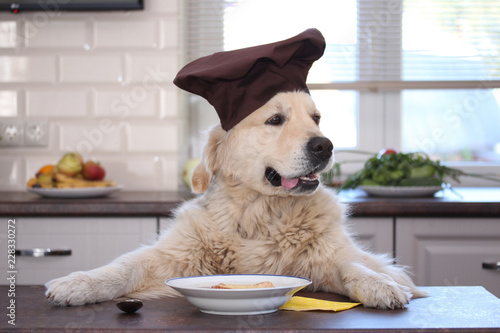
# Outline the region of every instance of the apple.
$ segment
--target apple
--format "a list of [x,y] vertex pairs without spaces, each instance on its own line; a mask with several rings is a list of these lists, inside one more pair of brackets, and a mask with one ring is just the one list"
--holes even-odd
[[200,162],[200,158],[193,158],[189,160],[185,163],[185,164],[182,171],[182,179],[184,184],[190,189],[191,189],[191,181],[194,169]]
[[65,154],[57,164],[54,168],[54,173],[61,173],[66,175],[72,177],[81,172],[83,168],[83,158],[77,153],[71,152]]
[[92,161],[88,161],[84,163],[83,168],[83,177],[88,180],[100,180],[104,179],[105,175],[105,170],[99,163]]
[[377,156],[380,158],[383,156],[387,155],[398,154],[398,151],[394,149],[388,148],[389,149],[384,149],[380,150]]

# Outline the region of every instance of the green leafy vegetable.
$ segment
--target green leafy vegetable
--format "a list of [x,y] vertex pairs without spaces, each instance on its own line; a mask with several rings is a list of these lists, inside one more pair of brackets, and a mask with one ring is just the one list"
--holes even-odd
[[[500,181],[499,177],[466,173],[460,170],[452,168],[442,165],[440,161],[433,161],[425,153],[392,153],[385,154],[380,154],[373,156],[365,161],[364,168],[357,172],[349,176],[339,189],[353,189],[359,186],[438,186],[452,179],[460,183],[460,176],[471,176],[496,181]],[[324,174],[322,179],[324,183],[329,184],[335,183],[334,179],[340,175],[340,164],[337,162],[330,172]]]

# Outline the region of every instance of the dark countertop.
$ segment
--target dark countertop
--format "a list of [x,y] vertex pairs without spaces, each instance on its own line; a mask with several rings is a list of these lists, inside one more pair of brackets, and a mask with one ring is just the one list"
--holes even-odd
[[[145,191],[139,192],[125,191],[116,192],[107,197],[88,199],[63,199],[43,198],[29,192],[0,192],[0,216],[12,217],[31,216],[35,217],[54,216],[166,216],[183,201],[193,197],[192,193],[184,192],[165,192]],[[352,216],[357,217],[409,216],[416,217],[420,216],[449,217],[500,217],[500,188],[457,188],[453,190],[440,191],[434,197],[406,198],[399,197],[389,198],[371,197],[361,190],[354,190],[342,192],[340,196],[340,200],[350,204]]]
[[172,209],[176,208],[180,203],[192,197],[192,193],[186,192],[133,191],[120,191],[105,197],[74,199],[45,198],[29,192],[0,192],[0,216],[14,217],[25,216],[41,217],[44,216],[124,216],[128,217],[135,216],[168,216]]
[[[213,332],[256,331],[307,332],[327,330],[331,332],[463,332],[500,332],[500,300],[481,287],[424,287],[431,295],[427,298],[412,300],[405,310],[384,310],[368,309],[361,306],[341,312],[323,312],[319,311],[299,312],[281,310],[272,314],[249,316],[223,316],[203,314],[183,298],[168,298],[144,301],[144,306],[135,314],[125,314],[118,310],[114,301],[80,307],[55,307],[44,298],[44,286],[18,286],[15,290],[15,297],[8,296],[8,287],[0,287],[0,305],[2,316],[0,323],[0,332],[31,331],[42,332],[149,332],[182,331]],[[337,301],[349,301],[344,297],[331,294],[302,292],[297,295]],[[11,310],[7,309],[11,300],[15,301],[15,309]],[[8,323],[15,318],[15,326]],[[8,316],[11,312],[16,317]]]
[[341,196],[341,200],[350,204],[354,216],[362,216],[379,217],[383,216],[406,217],[426,217],[430,216],[439,217],[500,217],[500,188],[491,188],[457,188],[440,191],[432,197],[409,198],[401,197],[391,198],[371,197],[361,190],[354,190],[342,192]]

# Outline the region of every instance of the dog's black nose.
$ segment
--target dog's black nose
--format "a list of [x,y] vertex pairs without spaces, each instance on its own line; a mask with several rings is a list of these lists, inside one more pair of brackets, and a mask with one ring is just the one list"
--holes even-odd
[[329,159],[332,155],[333,148],[333,144],[328,138],[324,137],[312,137],[307,144],[307,148],[309,153],[320,160],[325,160]]

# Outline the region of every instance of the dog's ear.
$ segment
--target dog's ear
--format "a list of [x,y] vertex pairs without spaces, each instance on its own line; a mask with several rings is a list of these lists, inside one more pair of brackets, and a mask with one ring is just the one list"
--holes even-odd
[[207,190],[214,174],[219,167],[220,161],[218,158],[218,153],[221,141],[226,132],[222,129],[219,124],[210,130],[208,141],[205,147],[201,161],[194,169],[192,179],[192,189],[194,193],[201,193]]

